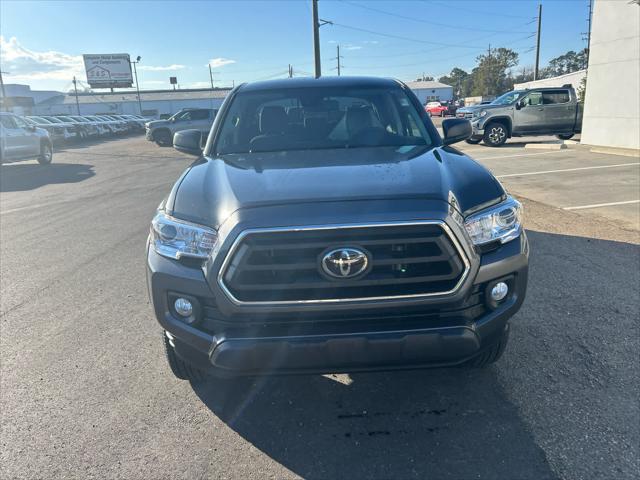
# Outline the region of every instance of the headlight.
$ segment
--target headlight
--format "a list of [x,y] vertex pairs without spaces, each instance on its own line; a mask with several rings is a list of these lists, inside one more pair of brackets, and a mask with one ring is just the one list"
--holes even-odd
[[506,200],[498,205],[468,217],[465,221],[465,227],[474,245],[480,245],[495,241],[505,243],[519,236],[522,230],[522,208],[521,203],[509,196]]
[[485,110],[483,110],[479,112],[479,116],[482,117],[484,117],[488,112]]
[[158,212],[152,221],[151,228],[151,240],[152,246],[157,253],[168,258],[179,259],[182,257],[186,257],[206,259],[210,254],[217,240],[217,233],[212,229],[173,218],[167,215],[162,212]]

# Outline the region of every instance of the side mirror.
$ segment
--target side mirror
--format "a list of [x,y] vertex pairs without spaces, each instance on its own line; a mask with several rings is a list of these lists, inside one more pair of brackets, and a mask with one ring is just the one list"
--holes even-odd
[[446,146],[468,139],[472,136],[472,127],[470,121],[466,119],[456,118],[447,119],[442,122],[442,127],[444,135],[443,144]]
[[187,130],[183,130],[175,133],[173,139],[173,147],[180,152],[196,156],[202,155],[201,140],[202,142],[202,135],[201,131],[194,129]]
[[519,110],[525,106],[525,104],[524,100],[518,100],[515,105],[516,110]]

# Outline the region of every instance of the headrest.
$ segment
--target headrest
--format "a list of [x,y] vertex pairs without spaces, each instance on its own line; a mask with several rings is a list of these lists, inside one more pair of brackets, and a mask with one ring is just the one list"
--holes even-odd
[[346,116],[346,123],[347,131],[352,135],[365,129],[373,126],[373,119],[371,107],[367,106],[360,106],[356,107],[351,107],[347,109]]
[[264,106],[260,112],[259,121],[259,129],[261,134],[280,134],[285,131],[288,123],[288,119],[284,107],[278,106]]

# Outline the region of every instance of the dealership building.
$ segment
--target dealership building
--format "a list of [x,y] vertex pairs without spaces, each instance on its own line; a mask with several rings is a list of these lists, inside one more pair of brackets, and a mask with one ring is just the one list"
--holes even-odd
[[144,116],[157,117],[164,114],[172,114],[183,108],[193,107],[218,109],[231,89],[212,89],[151,90],[141,91],[139,102],[137,92],[132,92],[78,93],[77,97],[73,94],[59,94],[34,105],[31,112],[36,115],[77,114],[85,115],[100,114],[139,114],[141,109]]

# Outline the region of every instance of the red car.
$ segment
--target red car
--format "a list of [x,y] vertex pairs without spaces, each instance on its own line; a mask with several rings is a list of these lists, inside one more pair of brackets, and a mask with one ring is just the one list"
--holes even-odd
[[448,106],[443,106],[440,102],[434,101],[436,102],[430,102],[425,105],[425,109],[429,116],[438,116],[445,117],[448,112]]

